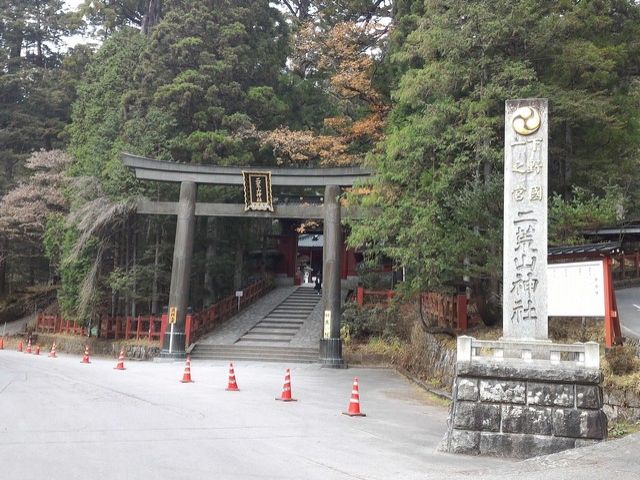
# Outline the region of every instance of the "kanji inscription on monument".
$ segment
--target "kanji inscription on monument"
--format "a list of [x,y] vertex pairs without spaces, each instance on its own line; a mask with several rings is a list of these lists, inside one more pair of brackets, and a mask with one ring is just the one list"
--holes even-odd
[[503,292],[503,338],[507,340],[527,339],[532,340],[547,340],[548,336],[546,268],[547,264],[547,245],[548,103],[546,99],[507,100],[505,107],[504,215]]

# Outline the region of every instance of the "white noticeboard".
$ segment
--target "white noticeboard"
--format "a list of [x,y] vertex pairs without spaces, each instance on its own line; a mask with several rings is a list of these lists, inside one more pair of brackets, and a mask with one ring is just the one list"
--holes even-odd
[[548,316],[570,316],[605,317],[605,311],[604,267],[602,261],[589,261],[584,262],[548,264],[547,271]]

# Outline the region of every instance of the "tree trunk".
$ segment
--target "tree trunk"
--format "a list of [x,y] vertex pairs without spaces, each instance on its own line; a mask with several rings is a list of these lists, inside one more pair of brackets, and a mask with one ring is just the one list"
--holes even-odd
[[134,317],[136,316],[136,310],[137,288],[137,274],[136,270],[137,264],[137,235],[135,217],[133,217],[132,224],[133,224],[132,231],[132,262],[133,284],[133,289],[131,301],[131,316]]
[[142,27],[142,32],[144,35],[148,35],[152,28],[159,23],[161,15],[161,0],[149,0],[149,3],[147,11],[143,18]]
[[573,140],[572,129],[568,122],[565,122],[565,142],[566,152],[562,175],[563,181],[562,190],[564,193],[564,198],[568,201],[571,196],[572,166]]
[[162,233],[159,221],[156,226],[155,240],[154,263],[153,273],[152,296],[151,311],[152,315],[159,315],[159,303],[158,286],[159,268],[160,246]]
[[242,289],[243,275],[244,247],[241,242],[237,242],[235,251],[234,274],[234,288],[236,291]]
[[215,288],[211,268],[216,256],[216,248],[217,238],[216,221],[215,217],[208,217],[206,224],[206,250],[205,257],[204,280],[204,305],[207,306],[215,302]]

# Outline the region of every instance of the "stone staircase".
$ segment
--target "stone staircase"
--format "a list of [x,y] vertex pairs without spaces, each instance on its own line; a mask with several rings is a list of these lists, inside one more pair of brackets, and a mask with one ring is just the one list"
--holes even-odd
[[321,299],[311,287],[299,287],[256,324],[242,335],[233,345],[196,344],[190,355],[195,359],[217,359],[234,361],[245,360],[310,363],[319,361],[319,348],[291,347],[290,342],[298,332]]

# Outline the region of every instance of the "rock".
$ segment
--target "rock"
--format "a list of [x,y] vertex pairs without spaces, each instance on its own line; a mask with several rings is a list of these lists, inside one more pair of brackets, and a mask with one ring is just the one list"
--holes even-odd
[[502,402],[524,404],[525,402],[525,393],[526,391],[525,382],[508,381],[498,380],[480,380],[480,399],[484,402]]
[[460,454],[471,454],[476,455],[479,453],[480,439],[480,432],[475,431],[457,430],[452,430],[449,440],[449,452]]
[[500,431],[500,405],[495,405],[457,401],[455,405],[453,420],[453,425],[454,429],[493,431]]
[[527,404],[532,405],[561,406],[572,407],[574,404],[574,390],[573,385],[567,384],[558,384],[544,383],[528,382],[527,387]]
[[591,385],[576,385],[576,405],[578,408],[595,409],[600,409],[603,405],[602,390],[599,386]]
[[552,409],[548,407],[540,407],[508,405],[502,405],[502,432],[507,433],[515,433],[541,435],[551,435],[552,431]]
[[579,410],[558,408],[553,411],[553,435],[563,437],[585,438],[598,439],[605,439],[607,435],[607,417],[602,411],[596,410]]
[[473,401],[478,401],[478,381],[474,379],[459,378],[457,381],[457,390],[456,397],[458,400]]
[[523,459],[541,455],[549,454],[558,452],[575,447],[575,439],[554,437],[537,435],[524,435],[504,433],[499,433],[481,432],[479,454],[502,457],[510,457]]

